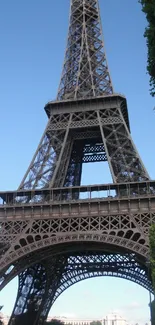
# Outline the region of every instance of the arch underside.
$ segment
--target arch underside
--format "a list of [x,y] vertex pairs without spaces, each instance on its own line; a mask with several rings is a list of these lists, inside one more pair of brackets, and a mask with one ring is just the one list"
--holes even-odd
[[13,324],[17,325],[21,323],[24,325],[29,319],[29,325],[35,325],[39,320],[42,325],[47,316],[51,307],[61,293],[74,284],[85,279],[101,276],[111,276],[126,279],[136,283],[151,291],[152,291],[152,286],[148,268],[144,260],[139,256],[130,252],[124,252],[102,251],[102,249],[95,250],[93,249],[84,249],[79,251],[76,246],[75,250],[63,252],[53,255],[44,252],[44,257],[41,261],[30,265],[19,274],[19,287],[16,301],[12,316],[10,320],[9,325]]

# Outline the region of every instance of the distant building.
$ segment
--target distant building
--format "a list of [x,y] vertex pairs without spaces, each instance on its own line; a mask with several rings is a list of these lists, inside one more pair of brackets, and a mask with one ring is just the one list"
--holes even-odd
[[100,319],[91,318],[85,319],[72,318],[62,317],[48,317],[48,321],[54,318],[61,320],[65,325],[69,324],[72,325],[90,325],[91,322],[96,321],[100,321],[102,325],[128,325],[127,321],[122,317],[115,313],[111,313],[104,318]]
[[127,321],[121,316],[115,313],[112,313],[110,314],[106,317],[103,319],[102,320],[102,325],[127,325]]
[[[102,325],[129,325],[125,319],[123,317],[116,313],[111,313],[101,319],[91,318],[80,319],[76,318],[60,317],[49,317],[48,316],[47,321],[49,321],[52,319],[58,319],[62,321],[65,325],[90,325],[91,322],[96,321],[100,321]],[[9,320],[10,316],[7,316],[0,312],[0,319],[3,321],[4,325],[8,325]],[[144,325],[151,325],[149,321],[148,324],[141,324]],[[134,325],[141,325],[139,324],[131,324]]]

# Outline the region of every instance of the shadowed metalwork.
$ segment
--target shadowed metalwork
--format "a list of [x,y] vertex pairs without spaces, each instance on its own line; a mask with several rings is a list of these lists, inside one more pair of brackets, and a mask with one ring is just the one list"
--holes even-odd
[[[86,251],[79,253],[75,251],[74,253],[63,253],[63,255],[59,254],[55,257],[49,256],[43,259],[40,263],[35,265],[35,267],[28,267],[26,271],[22,272],[19,277],[19,289],[14,311],[14,315],[20,319],[20,315],[27,311],[31,302],[35,303],[34,316],[40,310],[42,319],[46,319],[51,306],[61,293],[73,284],[86,279],[98,276],[115,276],[133,281],[136,283],[140,284],[145,288],[152,290],[150,278],[148,280],[147,267],[141,264],[134,254],[127,254],[107,253],[103,254],[95,251],[91,252]],[[40,282],[40,277],[41,275],[42,282]],[[36,300],[32,299],[34,295]]]
[[[48,117],[48,123],[31,163],[17,191],[0,192],[0,289],[19,274],[19,287],[16,301],[9,325],[27,324],[32,325],[43,324],[53,303],[62,292],[78,281],[97,276],[115,276],[130,280],[141,285],[152,292],[152,282],[147,265],[149,257],[149,243],[148,236],[150,225],[155,222],[155,182],[151,181],[131,137],[126,98],[120,94],[114,93],[106,59],[103,41],[98,0],[71,0],[69,33],[62,75],[56,101],[47,103],[45,110]],[[96,163],[101,161],[108,162],[114,184],[105,184],[101,169],[101,185],[81,186],[82,164],[92,162]]]

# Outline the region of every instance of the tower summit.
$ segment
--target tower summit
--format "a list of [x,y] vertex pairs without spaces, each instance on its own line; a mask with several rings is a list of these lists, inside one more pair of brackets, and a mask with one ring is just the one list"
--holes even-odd
[[[118,94],[114,93],[107,64],[102,36],[99,8],[97,0],[71,0],[70,21],[67,45],[62,75],[56,101],[50,102],[44,107],[48,117],[48,123],[31,163],[17,191],[13,192],[0,192],[0,286],[1,290],[14,276],[19,275],[19,285],[17,297],[9,325],[43,325],[53,303],[62,292],[75,283],[87,278],[104,275],[116,276],[133,281],[152,291],[152,283],[147,264],[149,256],[149,240],[148,236],[150,225],[155,222],[155,182],[151,181],[133,142],[130,131],[126,98]],[[113,180],[113,184],[104,184],[103,174],[100,170],[101,185],[81,186],[81,176],[83,163],[96,162],[108,162]]]
[[101,96],[105,95],[109,95],[113,93],[113,89],[110,75],[108,70],[102,33],[99,7],[98,0],[71,0],[70,17],[70,21],[69,28],[67,45],[63,69],[57,98],[58,100],[75,99]]
[[48,124],[37,150],[29,167],[20,185],[19,189],[30,189],[52,187],[81,185],[82,163],[102,161],[108,161],[113,181],[116,182],[140,181],[149,179],[149,176],[133,143],[130,132],[126,99],[122,96],[113,93],[113,89],[106,59],[102,34],[100,15],[98,0],[71,0],[70,13],[70,20],[66,52],[61,79],[56,102],[51,102],[46,105],[45,109],[49,118]]

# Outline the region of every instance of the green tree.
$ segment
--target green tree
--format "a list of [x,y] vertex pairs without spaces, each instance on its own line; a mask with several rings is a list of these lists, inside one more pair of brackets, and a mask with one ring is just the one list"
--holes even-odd
[[152,282],[154,291],[155,293],[155,224],[153,224],[150,229],[149,236],[150,253],[150,264],[151,272]]
[[101,321],[97,320],[98,321],[93,321],[89,324],[92,325],[102,325]]
[[152,96],[155,96],[155,0],[139,0],[142,6],[142,11],[145,13],[148,24],[148,25],[145,30],[144,37],[146,37],[147,44],[148,48],[148,55],[147,66],[147,70],[150,76],[150,85],[151,87],[150,92]]
[[[150,229],[149,237],[150,251],[150,266],[152,281],[154,292],[155,294],[155,224],[153,224]],[[151,309],[151,321],[152,325],[155,325],[155,300],[153,300],[150,307]]]
[[151,325],[155,325],[155,300],[153,300],[151,304]]
[[46,320],[45,325],[64,325],[64,324],[61,320],[55,319],[50,320],[52,321],[47,321]]

